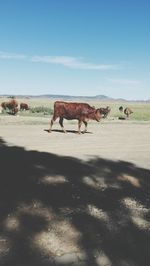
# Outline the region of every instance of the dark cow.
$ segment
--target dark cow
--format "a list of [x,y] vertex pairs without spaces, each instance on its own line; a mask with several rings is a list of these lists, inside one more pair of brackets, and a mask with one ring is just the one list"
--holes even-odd
[[106,118],[107,117],[111,110],[109,106],[105,107],[107,108],[101,108],[99,109],[101,114],[104,115],[101,117]]
[[63,123],[63,119],[71,120],[76,119],[78,120],[78,132],[80,135],[81,131],[81,127],[82,123],[83,122],[85,126],[85,130],[83,132],[84,134],[87,130],[87,123],[89,119],[95,120],[98,122],[99,122],[101,118],[101,114],[99,109],[95,109],[95,108],[86,103],[68,102],[60,101],[56,101],[54,104],[54,113],[50,123],[50,127],[49,132],[51,132],[54,120],[55,121],[58,117],[59,119],[59,123],[64,133],[66,133],[66,131],[64,128]]
[[119,109],[120,112],[123,112],[123,106],[120,106]]
[[20,111],[27,110],[29,110],[29,108],[28,104],[24,103],[20,103]]
[[128,118],[129,116],[130,115],[134,112],[128,107],[124,109],[124,113]]

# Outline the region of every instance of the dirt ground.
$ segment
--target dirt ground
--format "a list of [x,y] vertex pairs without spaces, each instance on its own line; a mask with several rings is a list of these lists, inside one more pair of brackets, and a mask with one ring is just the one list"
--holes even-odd
[[0,117],[0,136],[6,141],[8,145],[12,145],[21,146],[28,150],[33,150],[47,152],[65,156],[71,156],[84,159],[97,156],[102,158],[127,161],[148,168],[150,168],[150,126],[149,122],[115,121],[103,121],[100,123],[90,121],[88,125],[88,132],[85,134],[77,135],[77,122],[71,122],[65,121],[64,123],[65,127],[68,132],[67,134],[62,133],[59,125],[57,121],[53,124],[53,130],[51,134],[46,131],[49,127],[49,119],[37,118],[23,117],[13,117],[9,116],[7,117]]
[[[58,122],[54,124],[52,133],[47,132],[49,119],[41,119],[39,124],[39,118],[32,120],[32,118],[10,117],[0,116],[0,169],[1,173],[0,182],[0,209],[1,223],[0,246],[0,261],[4,266],[13,265],[17,266],[28,265],[31,260],[39,261],[41,266],[43,257],[59,256],[66,253],[80,252],[88,257],[90,266],[106,265],[123,266],[130,265],[147,266],[150,258],[150,197],[149,193],[150,185],[150,123],[146,122],[116,121],[88,122],[88,133],[77,135],[77,123],[65,121],[64,126],[68,130],[67,135],[61,132]],[[103,263],[99,264],[96,257],[97,252],[105,258]]]

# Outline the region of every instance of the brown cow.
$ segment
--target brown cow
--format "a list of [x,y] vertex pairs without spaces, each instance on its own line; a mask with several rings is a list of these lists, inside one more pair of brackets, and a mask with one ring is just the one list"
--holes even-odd
[[58,117],[59,119],[59,123],[64,133],[66,133],[66,131],[64,128],[63,124],[63,120],[64,118],[68,120],[77,119],[78,121],[78,132],[80,135],[81,131],[81,127],[82,123],[83,122],[85,126],[85,130],[83,132],[84,134],[87,130],[87,123],[89,119],[95,120],[98,122],[100,121],[101,117],[100,110],[90,106],[90,105],[86,103],[68,102],[60,101],[56,101],[54,104],[54,113],[50,123],[50,127],[49,132],[51,132],[54,120],[55,121]]
[[128,116],[134,112],[129,108],[128,107],[124,109],[124,114],[128,117],[130,117]]
[[29,110],[29,108],[28,104],[24,103],[20,103],[20,109],[21,111],[25,110]]
[[5,111],[7,108],[7,102],[2,102],[1,105],[1,106]]
[[8,109],[10,114],[11,114],[15,115],[18,111],[18,107],[17,109],[18,104],[16,100],[13,99],[7,102],[2,102],[2,104],[1,105],[4,110],[7,110]]

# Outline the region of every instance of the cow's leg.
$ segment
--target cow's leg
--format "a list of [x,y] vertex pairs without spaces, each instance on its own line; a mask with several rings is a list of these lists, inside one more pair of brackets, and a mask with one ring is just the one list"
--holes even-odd
[[62,116],[59,120],[59,123],[64,133],[66,133],[66,129],[65,131],[63,124],[63,119]]
[[87,121],[83,121],[84,125],[85,125],[85,129],[84,129],[83,133],[87,132]]
[[53,116],[50,122],[49,134],[50,133],[51,133],[52,128],[54,121],[58,118],[54,116]]
[[78,120],[78,133],[81,134],[81,129],[82,121],[80,120]]

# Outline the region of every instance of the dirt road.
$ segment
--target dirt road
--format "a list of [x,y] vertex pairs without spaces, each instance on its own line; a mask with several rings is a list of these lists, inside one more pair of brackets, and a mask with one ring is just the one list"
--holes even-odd
[[[99,123],[90,122],[88,126],[88,133],[79,135],[77,133],[77,122],[69,123],[66,120],[65,126],[69,133],[66,134],[62,133],[57,122],[53,126],[54,131],[50,134],[46,132],[49,121],[48,119],[36,119],[16,117],[9,117],[6,124],[6,118],[0,118],[1,125],[0,126],[0,135],[8,144],[24,147],[29,150],[43,151],[66,156],[71,156],[86,159],[90,157],[98,156],[98,157],[116,160],[121,160],[131,162],[143,167],[150,168],[150,123],[137,123],[129,121],[103,121]],[[24,125],[24,120],[28,124]]]

